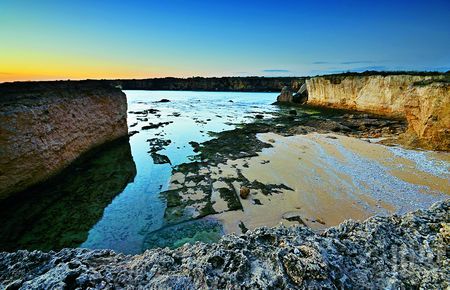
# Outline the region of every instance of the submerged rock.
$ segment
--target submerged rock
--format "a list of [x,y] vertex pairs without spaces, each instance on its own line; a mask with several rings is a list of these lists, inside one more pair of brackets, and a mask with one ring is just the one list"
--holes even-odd
[[65,249],[58,252],[20,251],[13,253],[0,253],[0,288],[11,286],[17,288],[49,288],[56,287],[89,288],[169,288],[190,289],[207,288],[211,289],[224,288],[385,288],[445,288],[449,287],[448,246],[449,200],[434,205],[428,210],[421,210],[401,216],[373,217],[363,222],[347,221],[320,234],[314,232],[304,226],[269,228],[260,228],[240,236],[232,235],[224,236],[218,243],[210,244],[198,243],[171,250],[167,248],[149,250],[142,254],[133,256],[118,254],[108,250]]
[[153,152],[152,151],[151,156],[153,159],[154,164],[164,164],[168,163],[171,164],[171,162],[169,158],[165,155],[160,154]]
[[166,99],[162,99],[156,102],[159,103],[163,103],[172,102],[170,100]]
[[148,125],[142,127],[141,129],[144,130],[154,129],[168,125],[172,123],[173,123],[173,121],[169,121],[167,122],[151,123]]
[[200,148],[200,144],[199,143],[194,141],[190,141],[189,144],[193,147],[193,151],[196,153],[199,152]]

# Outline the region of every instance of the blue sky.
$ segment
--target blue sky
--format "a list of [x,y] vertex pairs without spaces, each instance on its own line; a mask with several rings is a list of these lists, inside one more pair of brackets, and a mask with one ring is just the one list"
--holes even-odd
[[170,76],[219,76],[240,75],[295,76],[323,74],[343,71],[382,70],[437,70],[444,71],[450,69],[450,1],[243,1],[65,1],[48,1],[1,0],[0,8],[0,80],[31,79],[104,78]]

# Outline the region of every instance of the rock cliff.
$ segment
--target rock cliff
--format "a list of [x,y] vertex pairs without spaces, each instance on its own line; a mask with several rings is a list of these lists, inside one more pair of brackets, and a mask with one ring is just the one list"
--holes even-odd
[[441,150],[450,150],[450,119],[449,115],[450,105],[450,74],[422,74],[418,75],[404,74],[388,75],[384,74],[364,75],[352,74],[332,75],[312,78],[306,80],[308,95],[308,104],[336,108],[363,111],[391,117],[406,118],[408,122],[408,142],[425,148]]
[[88,81],[76,82],[63,81],[55,82],[0,83],[0,199],[5,198],[15,192],[23,190],[31,185],[46,179],[60,171],[82,154],[94,147],[127,135],[127,108],[126,97],[124,93],[108,84]]
[[106,250],[65,249],[58,252],[22,251],[11,253],[0,253],[0,288],[13,289],[57,288],[66,289],[108,289],[112,288],[143,289],[232,289],[236,288],[253,289],[281,288],[292,289],[367,289],[401,289],[406,288],[445,289],[449,287],[448,246],[450,240],[449,200],[434,205],[428,210],[412,212],[403,216],[373,217],[363,222],[347,221],[320,234],[301,226],[257,229],[240,236],[228,235],[216,244],[203,244],[185,245],[172,251],[168,248],[149,250],[140,255],[129,256]]
[[208,91],[237,91],[260,92],[278,92],[285,86],[287,86],[296,92],[304,82],[304,78],[298,77],[219,77],[204,78],[202,77],[182,78],[174,78],[168,77],[166,78],[157,78],[134,80],[118,80],[104,81],[114,85],[118,85],[125,90],[185,90]]

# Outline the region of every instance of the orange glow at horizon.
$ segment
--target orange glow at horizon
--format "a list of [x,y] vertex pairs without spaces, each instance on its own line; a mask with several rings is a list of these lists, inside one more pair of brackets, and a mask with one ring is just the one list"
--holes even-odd
[[[88,72],[56,73],[48,72],[50,73],[37,72],[39,71],[33,72],[34,71],[27,72],[0,72],[0,83],[4,82],[27,81],[40,81],[63,80],[72,80],[95,79],[135,79],[156,78],[169,76],[173,76],[172,74],[162,73],[154,73],[114,72]],[[186,76],[180,75],[175,75],[182,78]]]

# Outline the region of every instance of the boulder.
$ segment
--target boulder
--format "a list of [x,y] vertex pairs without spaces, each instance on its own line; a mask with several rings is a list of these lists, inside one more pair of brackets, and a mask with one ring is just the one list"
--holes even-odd
[[292,98],[292,102],[298,104],[304,104],[307,102],[308,98],[308,93],[307,89],[306,84],[302,84],[302,85],[298,91],[298,92],[294,94]]
[[277,103],[287,103],[304,104],[307,102],[308,98],[308,94],[306,84],[302,84],[299,90],[298,90],[295,94],[293,90],[287,86],[283,87],[283,88],[280,94],[277,98]]
[[250,189],[248,187],[242,186],[240,189],[240,197],[244,199],[246,199],[248,196],[250,192]]
[[277,98],[277,102],[282,103],[291,103],[293,99],[293,93],[291,89],[287,86],[284,86],[280,94]]

